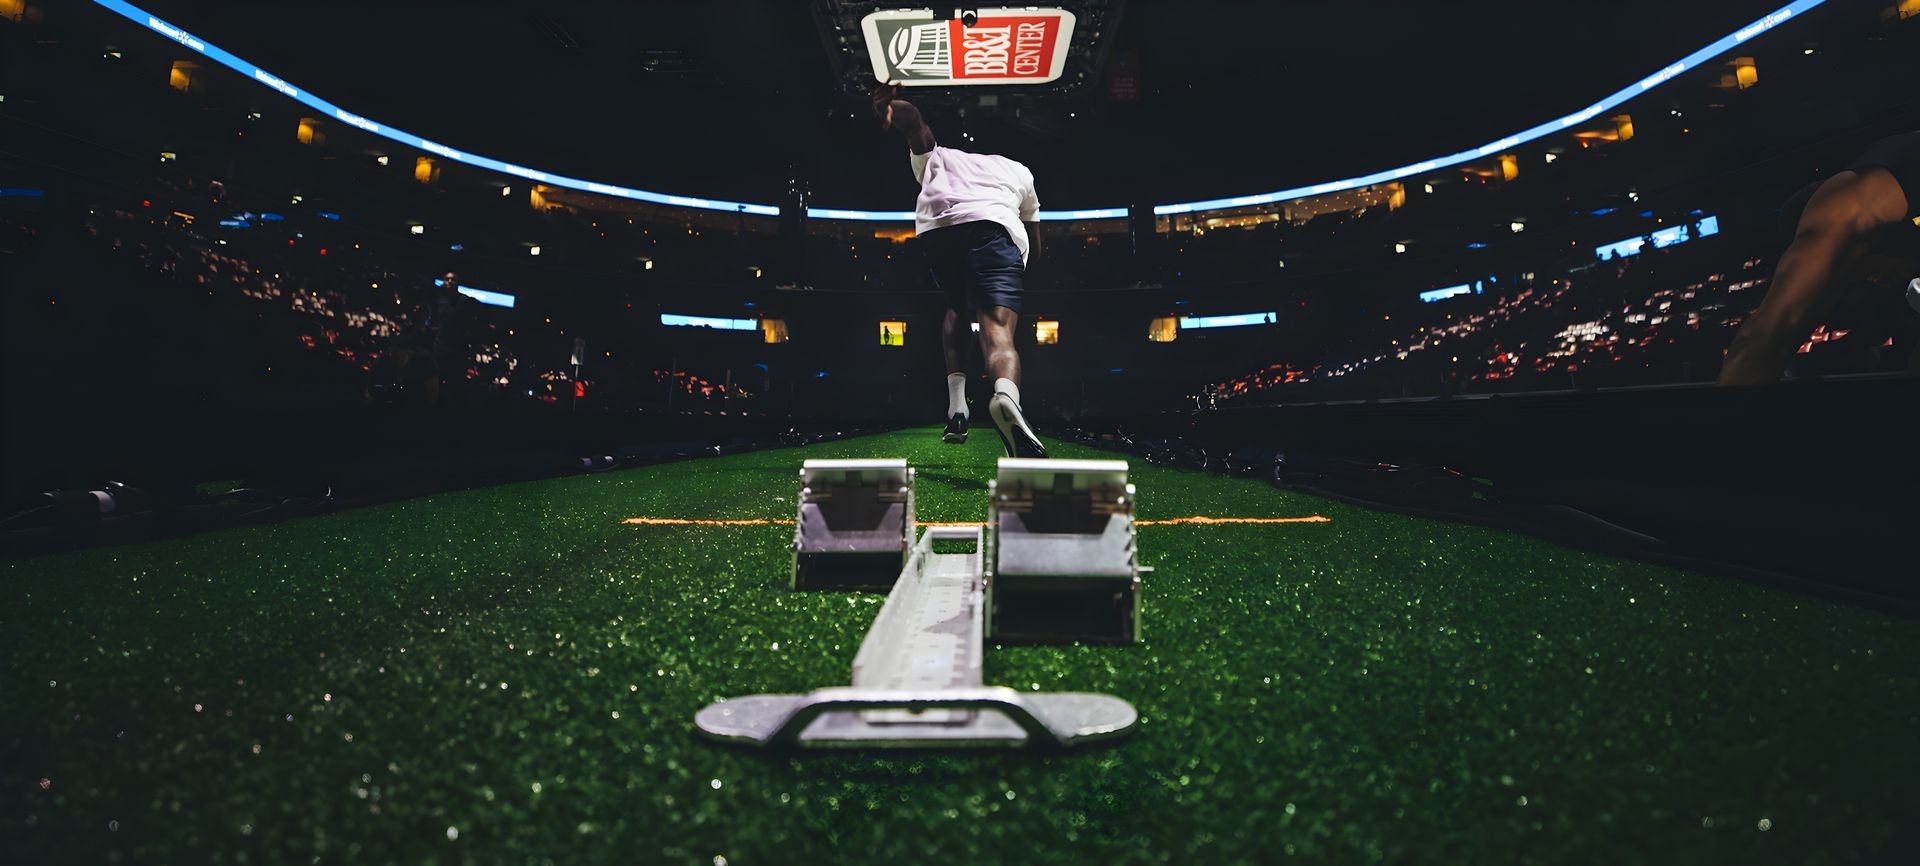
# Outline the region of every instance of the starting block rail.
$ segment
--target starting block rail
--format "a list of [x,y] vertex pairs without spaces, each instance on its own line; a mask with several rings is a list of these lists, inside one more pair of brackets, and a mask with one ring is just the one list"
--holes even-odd
[[[1137,711],[1125,700],[1097,693],[1034,693],[983,684],[983,654],[988,615],[986,566],[991,549],[984,527],[930,526],[920,533],[855,658],[851,685],[820,688],[806,694],[742,696],[714,703],[695,714],[696,729],[713,740],[763,747],[1016,747],[1061,748],[1123,736],[1137,724]],[[796,534],[795,588],[848,588],[846,582],[819,577],[866,573],[875,556],[889,556],[901,527],[912,538],[912,472],[903,461],[808,461],[802,473],[801,513]],[[1114,500],[1105,494],[1114,466],[1086,467],[1101,475],[1099,502],[1104,509]],[[971,551],[935,553],[935,542],[971,543]],[[864,557],[855,569],[845,569],[841,558]],[[1131,566],[1131,526],[1122,545]],[[1130,515],[1130,501],[1116,503]]]

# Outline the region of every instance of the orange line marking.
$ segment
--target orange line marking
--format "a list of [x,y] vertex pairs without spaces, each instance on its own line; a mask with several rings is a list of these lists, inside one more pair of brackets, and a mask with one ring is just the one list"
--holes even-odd
[[[1331,523],[1331,519],[1320,514],[1300,517],[1223,517],[1193,516],[1151,520],[1135,520],[1137,526],[1167,525],[1258,525]],[[680,526],[790,526],[795,523],[791,520],[757,519],[697,519],[650,517],[630,517],[620,521],[627,525]],[[943,527],[983,527],[985,523],[977,521],[950,522],[916,521],[920,526]]]
[[761,519],[696,519],[641,517],[632,517],[621,520],[622,524],[633,525],[696,526],[747,526],[792,525],[793,521]]
[[1197,516],[1183,517],[1154,520],[1136,520],[1136,525],[1256,525],[1281,524],[1312,524],[1332,522],[1330,518],[1318,515],[1300,517],[1219,517]]

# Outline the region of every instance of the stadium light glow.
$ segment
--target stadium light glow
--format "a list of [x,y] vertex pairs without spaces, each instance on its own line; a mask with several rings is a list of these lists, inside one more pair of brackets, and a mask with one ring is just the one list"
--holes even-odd
[[1796,0],[1579,111],[1502,138],[1473,149],[1367,175],[1262,194],[1154,206],[1154,214],[1163,215],[1263,205],[1391,182],[1499,154],[1518,146],[1594,120],[1606,112],[1675,79],[1682,74],[1825,3],[1827,0]]
[[1272,312],[1200,317],[1181,317],[1178,325],[1182,329],[1200,329],[1237,327],[1270,324],[1277,322],[1277,313]]
[[358,129],[454,161],[492,171],[523,177],[537,182],[601,195],[645,201],[670,206],[771,216],[779,216],[779,207],[668,194],[594,182],[539,170],[459,150],[348,111],[289,82],[123,0],[94,0],[95,3],[288,97]]
[[758,319],[743,319],[691,316],[664,313],[659,316],[663,326],[696,327],[724,330],[757,331],[761,329]]

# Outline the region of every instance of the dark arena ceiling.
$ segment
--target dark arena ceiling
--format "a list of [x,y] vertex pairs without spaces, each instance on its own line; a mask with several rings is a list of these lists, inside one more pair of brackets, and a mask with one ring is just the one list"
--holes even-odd
[[[1774,10],[1780,0],[1574,4],[1478,0],[1443,3],[1231,2],[1224,0],[1069,0],[1079,24],[1063,78],[1043,86],[913,90],[945,143],[1014,156],[1033,167],[1051,208],[1103,207],[1259,192],[1368,172],[1460,150],[1577,109]],[[391,0],[326,3],[147,0],[144,8],[339,105],[473,152],[580,177],[680,194],[773,203],[796,171],[822,206],[904,210],[915,192],[897,139],[881,134],[864,107],[870,76],[858,23],[871,10],[914,5],[846,0],[677,0],[516,3]],[[1120,63],[1138,70],[1139,96],[1131,102],[1111,99],[1106,76]],[[1802,29],[1777,38],[1814,39]]]

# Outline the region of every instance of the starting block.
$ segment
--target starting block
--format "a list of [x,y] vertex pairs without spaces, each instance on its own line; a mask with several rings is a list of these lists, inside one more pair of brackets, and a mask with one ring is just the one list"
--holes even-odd
[[1125,461],[1020,459],[1001,459],[998,476],[989,486],[990,499],[984,572],[987,638],[997,641],[1079,641],[1127,644],[1139,640],[1140,618],[1138,602],[1142,574],[1151,570],[1138,565],[1134,509],[1135,489],[1128,481]]
[[[695,715],[700,733],[718,741],[765,747],[1068,747],[1124,736],[1136,726],[1138,714],[1126,700],[1097,693],[1036,693],[983,684],[983,648],[989,633],[989,572],[994,536],[1014,541],[1013,563],[1053,562],[1052,571],[1042,576],[1094,581],[1073,585],[1076,591],[1042,596],[1020,582],[1035,576],[1023,571],[1011,582],[1016,615],[1022,603],[1096,603],[1097,610],[1045,620],[1045,637],[1103,640],[1122,630],[1129,641],[1137,632],[1137,610],[1126,593],[1124,629],[1111,622],[1119,603],[1112,582],[1122,577],[1111,560],[1124,552],[1125,576],[1137,592],[1139,569],[1133,557],[1131,488],[1125,485],[1126,464],[1115,461],[1006,461],[1002,463],[1000,489],[1023,494],[1041,474],[1017,464],[1046,464],[1045,489],[1080,490],[1061,502],[1097,502],[1106,514],[1125,514],[1116,528],[1086,515],[1055,526],[1056,499],[1038,493],[990,510],[1007,515],[1006,529],[935,526],[922,531],[854,660],[851,685],[820,688],[807,694],[743,696],[714,703]],[[896,531],[913,538],[912,471],[897,461],[808,461],[803,469],[800,520],[795,543],[795,588],[853,588],[884,558],[894,555]],[[1068,539],[1099,558],[1075,569],[1060,564],[1073,556],[1063,542],[1052,548],[1027,546],[1024,535],[1042,536],[1048,532],[1092,536]],[[1104,631],[1093,635],[1067,633],[1075,622],[1095,623]],[[965,550],[936,553],[936,543]]]
[[794,542],[793,588],[799,590],[883,590],[893,585],[907,560],[915,538],[913,495],[914,474],[903,459],[885,460],[810,460],[803,462]]

